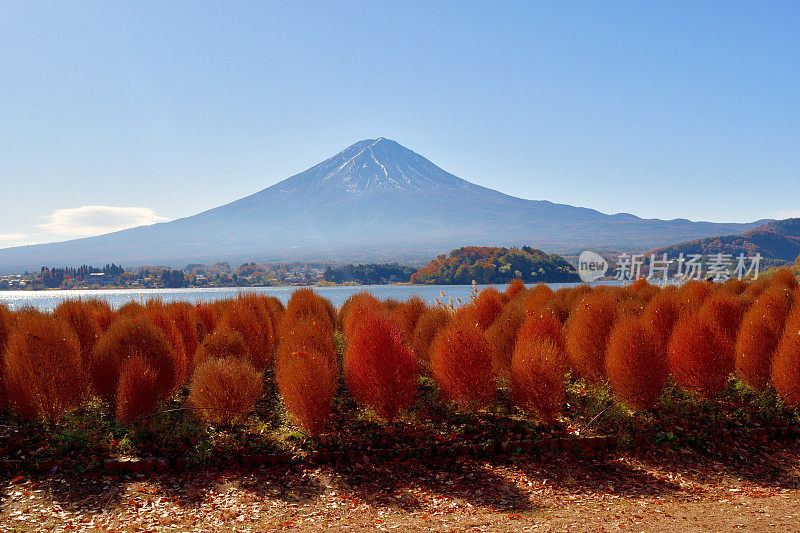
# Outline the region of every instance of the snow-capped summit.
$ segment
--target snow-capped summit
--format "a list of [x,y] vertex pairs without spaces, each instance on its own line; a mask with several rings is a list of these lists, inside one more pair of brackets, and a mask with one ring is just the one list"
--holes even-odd
[[299,174],[280,183],[279,189],[285,192],[292,192],[298,190],[321,192],[342,193],[355,195],[378,191],[401,190],[421,192],[447,189],[454,190],[469,187],[469,183],[444,171],[423,157],[392,140],[381,137],[359,141],[331,158]]

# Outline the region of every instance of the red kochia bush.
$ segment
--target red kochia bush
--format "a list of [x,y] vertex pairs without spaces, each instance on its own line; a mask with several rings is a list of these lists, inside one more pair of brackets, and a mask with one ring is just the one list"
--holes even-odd
[[382,306],[381,302],[368,292],[362,291],[351,296],[345,301],[340,310],[340,318],[344,334],[348,339],[352,336],[357,325],[362,321],[364,317],[373,315],[382,311]]
[[335,325],[335,319],[330,315],[324,299],[318,295],[310,288],[305,288],[294,291],[283,314],[283,319],[289,319],[293,322],[305,320],[309,320],[317,324],[320,328],[333,332]]
[[212,424],[228,426],[241,420],[251,411],[263,394],[263,376],[249,362],[236,359],[212,359],[203,362],[194,372],[190,386],[189,404],[198,409],[197,414],[200,419]]
[[248,348],[239,332],[224,326],[219,328],[213,333],[207,336],[198,349],[195,359],[195,367],[212,358],[223,359],[231,359],[248,360]]
[[786,404],[800,408],[800,307],[796,304],[785,326],[782,337],[772,362],[771,371],[771,381],[776,391]]
[[4,374],[5,360],[5,351],[8,339],[16,316],[5,306],[0,303],[0,409],[5,408],[8,400],[6,390]]
[[509,299],[513,299],[519,295],[526,290],[525,284],[520,278],[515,278],[506,286],[505,294]]
[[527,337],[519,339],[515,347],[511,362],[511,381],[514,403],[519,407],[525,410],[536,414],[546,421],[550,422],[554,421],[562,406],[565,394],[564,385],[564,360],[563,351],[553,342],[543,337]]
[[745,315],[736,340],[735,351],[735,367],[737,375],[748,385],[757,390],[764,390],[768,382],[773,356],[781,337],[792,302],[791,293],[784,287],[776,286],[763,292]]
[[508,377],[511,369],[511,362],[518,331],[525,317],[521,306],[510,301],[504,308],[500,315],[486,331],[485,337],[492,350],[495,373],[502,378]]
[[82,303],[93,311],[97,320],[100,333],[107,331],[111,324],[116,318],[116,314],[112,309],[108,302],[96,298],[92,299],[82,300]]
[[605,356],[607,340],[617,315],[617,303],[607,292],[595,291],[585,297],[573,310],[566,327],[566,349],[572,368],[578,371],[582,378],[595,383],[601,382],[605,377]]
[[546,340],[554,344],[561,359],[559,364],[565,369],[569,366],[566,354],[566,349],[561,324],[557,319],[553,311],[545,308],[537,312],[528,314],[517,332],[516,343],[529,342],[535,339],[539,339]]
[[240,333],[248,348],[248,360],[258,371],[262,371],[272,364],[277,343],[277,338],[274,317],[267,301],[259,296],[242,294],[235,300],[228,303],[224,310],[218,328],[222,324]]
[[392,422],[400,411],[409,406],[415,397],[418,373],[417,361],[412,350],[404,340],[399,325],[384,312],[379,312],[363,313],[358,324],[352,326],[344,357],[345,380],[348,388],[358,403],[372,408],[380,417]]
[[124,362],[121,370],[120,379],[117,389],[116,404],[116,419],[125,424],[129,424],[147,415],[154,413],[160,399],[158,377],[149,364],[147,358],[137,355],[133,355]]
[[481,291],[473,304],[478,322],[479,327],[484,331],[488,329],[501,312],[505,303],[500,293],[492,287],[488,287]]
[[709,399],[718,393],[724,386],[734,367],[733,344],[719,328],[708,320],[700,317],[695,313],[689,312],[682,316],[674,328],[668,349],[668,364],[671,375],[677,384],[688,392],[695,393]]
[[77,337],[68,324],[51,316],[36,312],[19,313],[7,343],[4,368],[8,397],[20,413],[28,419],[41,419],[51,424],[79,404],[84,384],[81,369],[80,347]]
[[482,334],[478,326],[461,321],[454,321],[435,336],[430,352],[432,372],[444,399],[464,408],[481,408],[489,405],[495,397],[496,389],[495,377],[492,366],[492,355],[491,348]]
[[714,284],[706,281],[689,281],[680,286],[676,294],[677,301],[681,312],[694,312],[698,310],[709,296],[714,292]]
[[737,297],[719,293],[721,294],[714,294],[707,298],[700,309],[700,314],[701,318],[707,319],[718,326],[728,337],[732,341],[736,341],[736,336],[741,324],[743,316],[743,312],[740,301]]
[[668,345],[674,326],[679,317],[680,312],[675,291],[664,289],[650,300],[644,310],[641,317],[642,323],[650,335],[654,343],[655,353],[661,357],[666,358]]
[[75,333],[79,341],[81,360],[81,369],[83,373],[87,373],[89,363],[94,346],[101,331],[97,315],[91,306],[79,300],[65,300],[56,307],[54,311],[54,316],[59,319],[67,323]]
[[617,321],[609,338],[606,359],[606,373],[614,395],[622,402],[638,410],[644,410],[653,406],[661,395],[668,375],[667,361],[663,355],[657,353],[655,343],[649,330],[638,317],[625,317]]
[[421,373],[428,375],[430,374],[430,347],[436,334],[447,325],[450,319],[450,314],[444,309],[438,307],[427,310],[418,320],[413,334],[412,346],[418,361]]
[[288,310],[282,321],[281,336],[276,356],[275,377],[284,404],[294,419],[310,436],[315,437],[322,433],[330,413],[333,399],[337,389],[339,372],[337,355],[333,339],[333,331],[326,325],[320,325],[310,319],[298,319],[287,321]]
[[166,396],[175,386],[175,365],[167,338],[160,329],[148,321],[140,318],[121,317],[112,324],[108,331],[101,335],[96,344],[89,367],[90,380],[94,390],[100,398],[113,405],[116,400],[117,388],[124,363],[130,358],[137,355],[146,359],[150,367],[156,375],[158,383],[157,390],[159,398]]
[[542,284],[538,284],[528,291],[525,297],[523,308],[526,313],[537,311],[545,306],[546,304],[554,299],[555,294],[549,286]]
[[418,296],[413,296],[399,305],[393,312],[393,316],[400,326],[407,339],[412,339],[416,325],[421,316],[427,311],[427,306],[423,300]]
[[147,304],[140,317],[145,319],[160,329],[165,334],[170,345],[170,352],[173,360],[174,376],[174,387],[180,386],[186,383],[190,375],[190,368],[191,364],[187,354],[183,339],[168,310],[159,300],[151,300]]
[[176,329],[181,337],[186,356],[191,366],[192,365],[198,348],[201,341],[199,333],[203,329],[199,320],[194,306],[183,302],[177,302],[169,305],[167,309],[167,313]]

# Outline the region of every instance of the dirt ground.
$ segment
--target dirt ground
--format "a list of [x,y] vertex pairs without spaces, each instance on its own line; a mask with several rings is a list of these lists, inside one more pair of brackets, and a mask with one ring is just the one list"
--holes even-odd
[[595,458],[577,458],[573,456],[521,456],[481,460],[466,457],[446,460],[375,463],[368,460],[344,466],[286,466],[243,472],[229,471],[153,474],[130,480],[98,474],[81,476],[56,472],[37,480],[18,477],[5,481],[1,491],[0,527],[1,531],[264,531],[279,530],[522,531],[735,531],[800,531],[800,447],[797,443],[765,445],[757,449],[735,450],[723,457],[664,447],[639,454],[617,453]]

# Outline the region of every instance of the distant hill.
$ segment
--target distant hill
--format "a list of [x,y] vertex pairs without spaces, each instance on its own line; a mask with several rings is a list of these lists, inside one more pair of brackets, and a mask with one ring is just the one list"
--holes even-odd
[[725,224],[684,220],[642,219],[630,214],[605,214],[592,209],[514,197],[469,182],[450,174],[425,158],[391,140],[382,138],[360,141],[311,168],[252,195],[190,217],[98,236],[56,243],[0,249],[0,273],[50,266],[116,263],[127,265],[158,264],[173,266],[217,261],[240,262],[334,261],[368,263],[391,261],[418,261],[464,245],[518,246],[531,243],[550,252],[577,252],[588,247],[601,250],[642,250],[696,238],[745,232],[765,223]]
[[579,278],[573,266],[559,255],[549,255],[540,250],[525,246],[521,249],[500,247],[478,247],[472,246],[452,250],[448,256],[441,255],[418,270],[411,278],[411,283],[430,284],[469,284],[473,281],[480,284],[507,283],[517,277],[528,283],[544,282],[548,283],[569,282],[578,282]]
[[771,222],[750,231],[740,234],[705,238],[656,249],[653,253],[660,254],[667,253],[670,258],[681,253],[688,254],[713,254],[722,253],[737,256],[742,253],[746,256],[753,256],[758,253],[763,257],[774,262],[794,262],[800,255],[800,217]]

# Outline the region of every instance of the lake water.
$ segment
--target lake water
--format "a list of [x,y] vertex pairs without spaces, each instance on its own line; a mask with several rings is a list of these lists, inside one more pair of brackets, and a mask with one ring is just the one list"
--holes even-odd
[[[30,291],[0,291],[0,303],[4,303],[14,310],[25,307],[31,307],[44,311],[52,311],[63,299],[96,298],[107,301],[112,307],[117,308],[130,301],[144,302],[151,298],[159,298],[165,302],[183,301],[192,303],[234,298],[240,293],[254,293],[275,296],[285,304],[291,295],[299,287],[250,287],[246,288],[200,288],[154,289],[62,290]],[[318,294],[328,299],[338,308],[349,296],[361,291],[367,291],[380,299],[393,298],[402,301],[416,294],[430,304],[434,304],[437,298],[442,299],[443,292],[445,301],[449,298],[467,300],[473,287],[469,285],[432,285],[428,286],[412,285],[366,285],[358,286],[312,287]],[[576,283],[556,283],[548,285],[555,290],[560,287],[573,287]],[[499,290],[504,290],[505,286],[495,286]]]

